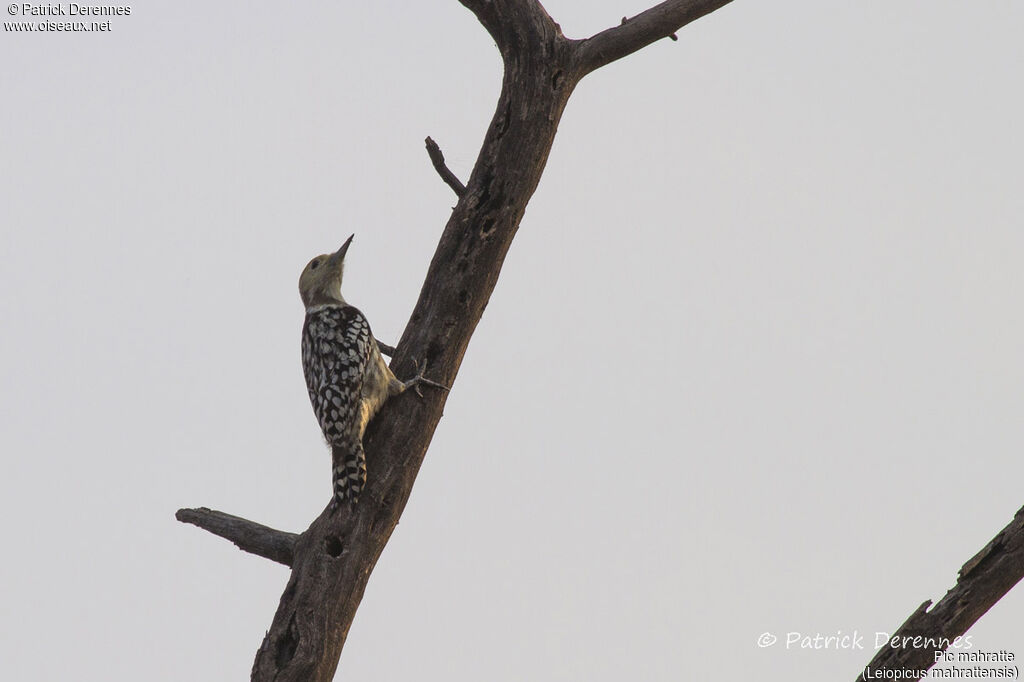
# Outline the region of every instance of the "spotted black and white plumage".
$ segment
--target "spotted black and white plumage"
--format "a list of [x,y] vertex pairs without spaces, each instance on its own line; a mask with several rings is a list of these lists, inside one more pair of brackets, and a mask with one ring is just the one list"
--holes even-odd
[[366,481],[366,465],[362,439],[367,420],[362,419],[362,389],[367,366],[371,358],[372,335],[366,317],[355,307],[338,304],[324,304],[307,311],[302,336],[302,357],[304,374],[311,403],[322,432],[332,450],[333,468],[333,489],[336,500],[355,503]]
[[333,508],[345,502],[354,507],[367,481],[366,460],[362,440],[367,425],[388,398],[420,384],[425,384],[448,390],[445,386],[424,378],[425,362],[417,376],[406,382],[398,380],[384,361],[365,316],[357,309],[347,304],[340,292],[345,255],[353,237],[349,238],[336,253],[318,256],[309,262],[300,277],[299,288],[306,312],[302,335],[302,363],[311,404],[323,434],[332,451]]

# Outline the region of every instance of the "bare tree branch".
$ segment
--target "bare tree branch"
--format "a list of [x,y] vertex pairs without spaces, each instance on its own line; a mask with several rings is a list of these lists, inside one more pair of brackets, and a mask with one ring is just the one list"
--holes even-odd
[[[957,637],[964,635],[971,626],[1024,577],[1024,507],[1016,513],[1013,520],[960,569],[957,584],[929,611],[930,601],[924,602],[894,634],[897,646],[893,646],[893,640],[879,651],[865,669],[876,679],[891,679],[880,671],[926,671],[934,665],[936,652],[946,650]],[[899,679],[918,680],[922,676],[910,674]],[[862,673],[857,679],[862,680],[868,673]]]
[[280,531],[239,517],[202,507],[190,509],[179,509],[175,516],[178,521],[194,525],[231,541],[240,549],[288,566],[292,565],[294,548],[298,538],[296,534]]
[[733,0],[667,0],[630,19],[625,19],[621,25],[603,31],[579,43],[579,55],[581,66],[585,72],[589,72],[628,55],[660,39],[668,37],[675,39],[675,32],[687,24],[708,14],[727,4]]
[[425,140],[426,148],[430,159],[435,169],[446,184],[460,197],[465,193],[466,187],[448,167],[446,166],[444,156],[436,142],[429,135]]

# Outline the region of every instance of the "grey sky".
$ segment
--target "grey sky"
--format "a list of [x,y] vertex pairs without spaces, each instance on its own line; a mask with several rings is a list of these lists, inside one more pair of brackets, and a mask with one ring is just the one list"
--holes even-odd
[[[1024,365],[1021,90],[1024,6],[1018,2],[739,1],[582,82],[569,105],[547,169],[462,368],[405,514],[371,579],[340,664],[348,680],[510,680],[851,679],[874,653],[759,649],[759,634],[893,631],[923,600],[941,598],[962,565],[1024,504]],[[397,341],[454,198],[428,165],[422,138],[434,136],[457,174],[467,178],[501,84],[498,52],[469,12],[452,3],[311,3],[300,12],[265,3],[137,2],[104,33],[0,35],[3,147],[0,294],[0,446],[6,455],[0,502],[7,529],[0,655],[8,680],[245,680],[287,578],[287,571],[173,519],[177,507],[206,505],[288,530],[301,531],[330,498],[329,458],[308,404],[299,363],[298,273],[311,255],[336,248],[353,231],[344,290],[384,341]],[[584,37],[643,9],[653,0],[549,1],[544,4],[569,36]],[[1019,648],[1024,594],[1018,588],[971,630],[976,649]]]

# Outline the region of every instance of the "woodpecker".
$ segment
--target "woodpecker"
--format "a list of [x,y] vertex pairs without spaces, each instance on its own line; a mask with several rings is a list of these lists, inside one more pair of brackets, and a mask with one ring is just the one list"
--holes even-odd
[[367,471],[362,439],[368,423],[388,399],[405,391],[423,384],[445,390],[449,388],[424,377],[425,362],[418,367],[418,374],[409,381],[400,381],[385,363],[365,315],[342,298],[341,289],[345,255],[355,235],[351,235],[336,253],[317,256],[307,264],[299,279],[299,292],[306,311],[301,343],[303,370],[311,404],[323,434],[332,451],[333,509],[345,502],[355,505],[366,481]]

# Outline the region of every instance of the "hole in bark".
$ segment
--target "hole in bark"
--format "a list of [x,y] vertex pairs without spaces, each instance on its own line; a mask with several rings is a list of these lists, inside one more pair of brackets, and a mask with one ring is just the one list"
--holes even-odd
[[333,536],[327,536],[325,540],[325,550],[330,557],[337,558],[344,552],[344,546],[340,538]]
[[458,298],[459,303],[464,306],[468,304],[469,300],[469,293],[467,289],[463,289],[459,291]]
[[555,91],[561,86],[563,74],[562,70],[556,70],[552,77],[552,87]]
[[293,658],[299,642],[299,636],[295,624],[295,615],[293,613],[288,626],[277,642],[276,654],[275,658],[276,666],[279,670],[287,665]]

